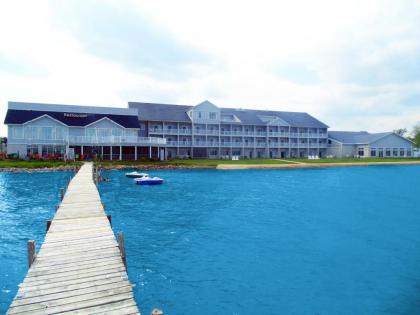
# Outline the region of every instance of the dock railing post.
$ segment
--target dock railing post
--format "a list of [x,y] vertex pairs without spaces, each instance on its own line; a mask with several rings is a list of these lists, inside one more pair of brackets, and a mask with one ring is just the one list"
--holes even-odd
[[34,262],[36,257],[35,242],[34,240],[29,240],[27,244],[28,256],[28,268],[30,268],[33,263]]
[[124,244],[123,232],[118,232],[118,242],[121,255],[122,260],[125,267],[127,268],[126,257],[125,245]]

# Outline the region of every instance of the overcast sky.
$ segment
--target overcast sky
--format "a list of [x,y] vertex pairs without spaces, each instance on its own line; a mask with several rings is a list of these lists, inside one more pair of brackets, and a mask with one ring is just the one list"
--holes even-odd
[[[162,1],[158,0],[142,1],[65,1],[15,1],[0,2],[0,118],[3,122],[8,100],[19,101],[126,107],[128,101],[139,101],[194,105],[206,99],[219,106],[296,111],[306,111],[329,125],[332,130],[353,130],[386,131],[401,127],[411,128],[416,122],[420,122],[420,1],[295,1],[216,1]],[[2,125],[0,133],[5,136],[6,128]]]

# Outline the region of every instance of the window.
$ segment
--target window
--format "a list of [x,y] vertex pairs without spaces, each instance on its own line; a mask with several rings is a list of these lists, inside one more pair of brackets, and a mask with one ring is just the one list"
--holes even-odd
[[398,149],[397,148],[393,148],[393,156],[396,157],[398,156]]
[[388,157],[392,156],[391,155],[391,149],[387,148],[385,152],[385,156]]
[[405,156],[405,151],[402,147],[400,150],[400,155],[401,157]]
[[53,132],[55,128],[51,127],[41,127],[41,139],[48,140],[54,139],[54,135]]
[[409,149],[407,149],[406,155],[407,157],[411,157],[412,155],[412,151]]
[[198,112],[198,118],[201,119],[202,117],[202,113],[200,112]]
[[376,157],[376,149],[371,149],[371,154],[369,154],[373,157]]
[[23,137],[23,127],[21,126],[10,126],[11,130],[11,138],[18,139],[22,139]]
[[209,117],[209,119],[214,120],[217,118],[217,113],[215,112],[210,112]]

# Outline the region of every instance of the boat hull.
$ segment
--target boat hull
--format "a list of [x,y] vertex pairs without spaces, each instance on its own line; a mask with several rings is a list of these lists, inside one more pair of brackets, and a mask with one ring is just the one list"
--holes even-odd
[[136,181],[136,184],[141,185],[159,185],[163,183],[163,180],[143,180],[141,181]]

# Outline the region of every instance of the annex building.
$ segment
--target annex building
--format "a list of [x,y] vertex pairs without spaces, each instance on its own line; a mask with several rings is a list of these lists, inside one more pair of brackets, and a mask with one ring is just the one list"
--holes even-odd
[[379,133],[369,133],[365,131],[356,132],[342,131],[329,131],[329,141],[328,154],[337,157],[377,157],[381,158],[386,157],[412,157],[413,155],[414,143],[403,137],[391,132]]
[[128,108],[118,108],[18,102],[9,102],[5,122],[8,127],[8,140],[7,153],[23,158],[88,158],[99,157],[106,160],[133,160],[145,158],[163,159],[170,158],[208,158],[229,159],[233,157],[246,158],[305,158],[311,156],[325,157],[329,155],[338,157],[353,156],[373,156],[384,157],[401,156],[412,157],[413,143],[392,133],[376,134],[327,131],[329,126],[307,113],[229,108],[219,107],[207,100],[197,105],[179,105],[136,102],[128,102]]

